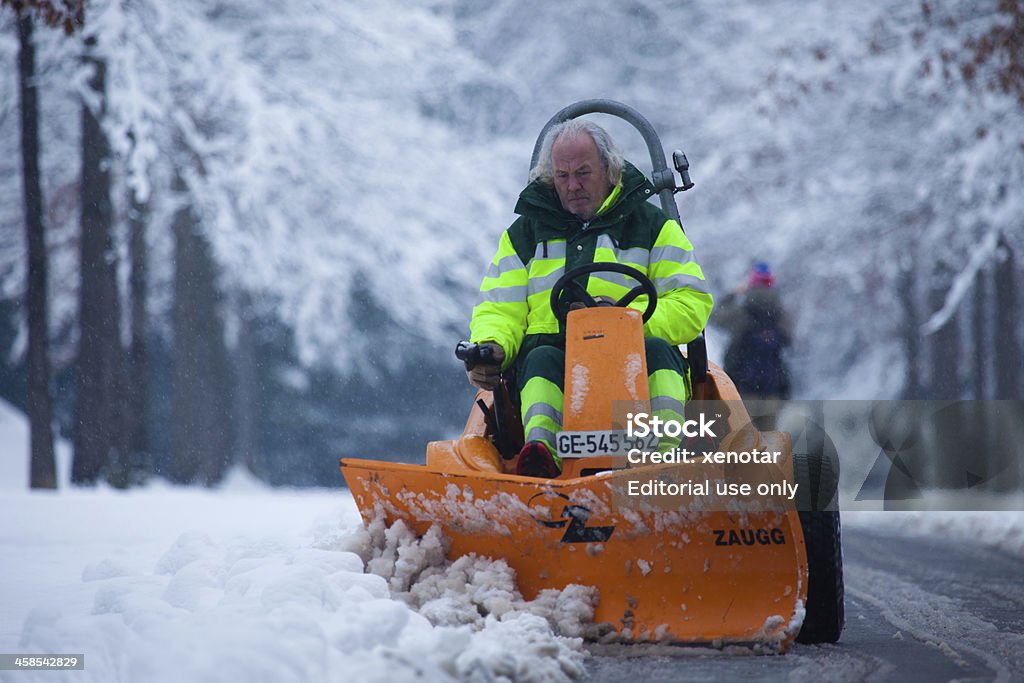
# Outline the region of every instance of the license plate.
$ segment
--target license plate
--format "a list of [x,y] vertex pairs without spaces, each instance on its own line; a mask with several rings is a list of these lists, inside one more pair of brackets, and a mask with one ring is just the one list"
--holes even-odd
[[596,431],[567,431],[559,432],[556,437],[556,444],[558,455],[562,458],[579,458],[601,456],[627,456],[631,450],[652,451],[656,449],[659,439],[652,433],[645,437],[629,436],[626,430],[598,430]]

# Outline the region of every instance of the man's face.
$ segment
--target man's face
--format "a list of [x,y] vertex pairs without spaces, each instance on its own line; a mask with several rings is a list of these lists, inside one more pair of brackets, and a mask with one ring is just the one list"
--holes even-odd
[[552,148],[552,166],[553,180],[558,196],[563,207],[583,220],[588,221],[592,219],[609,194],[611,189],[607,171],[602,165],[597,147],[591,136],[585,132],[573,138],[558,138]]

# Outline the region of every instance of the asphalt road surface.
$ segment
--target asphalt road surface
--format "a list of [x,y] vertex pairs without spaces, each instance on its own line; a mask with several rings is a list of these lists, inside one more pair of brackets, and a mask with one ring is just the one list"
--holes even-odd
[[938,537],[903,536],[898,532],[844,526],[843,539],[846,592],[846,627],[838,645],[795,645],[783,656],[751,655],[745,651],[719,652],[693,648],[611,646],[592,646],[588,681],[631,681],[649,683],[695,681],[918,681],[931,683],[939,681],[1024,681],[1024,559],[968,541]]

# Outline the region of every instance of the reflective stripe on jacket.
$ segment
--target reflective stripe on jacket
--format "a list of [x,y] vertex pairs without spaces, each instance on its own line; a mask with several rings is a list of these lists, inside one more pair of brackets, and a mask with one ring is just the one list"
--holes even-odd
[[[480,286],[480,302],[474,307],[470,326],[471,342],[496,341],[506,352],[505,368],[512,364],[521,350],[539,338],[548,338],[547,343],[564,343],[564,334],[549,303],[552,286],[567,270],[593,262],[614,262],[632,266],[651,278],[658,292],[657,309],[644,328],[645,335],[663,338],[675,346],[692,340],[706,325],[713,303],[700,267],[693,257],[693,247],[679,224],[648,201],[654,190],[643,174],[627,162],[620,185],[614,188],[593,219],[587,223],[563,209],[553,186],[534,181],[521,194],[515,210],[520,216],[502,235],[496,252]],[[586,288],[591,295],[621,297],[638,283],[619,273],[593,273],[589,277]],[[647,307],[647,295],[640,296],[630,306],[642,311]]]

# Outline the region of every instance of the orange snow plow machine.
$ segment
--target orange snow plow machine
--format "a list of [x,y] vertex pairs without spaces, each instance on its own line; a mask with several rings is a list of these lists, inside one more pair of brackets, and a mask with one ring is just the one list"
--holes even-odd
[[[750,646],[783,652],[794,642],[836,642],[843,625],[842,569],[838,511],[824,509],[835,495],[820,483],[822,464],[804,455],[793,456],[789,433],[756,430],[733,383],[719,367],[707,363],[703,335],[686,347],[692,391],[680,444],[669,459],[652,456],[659,444],[626,428],[633,416],[652,415],[644,354],[643,323],[658,305],[654,284],[639,271],[620,264],[594,263],[567,272],[551,290],[552,309],[565,311],[567,298],[585,304],[565,313],[566,347],[563,424],[557,440],[564,467],[555,480],[514,475],[523,435],[516,408],[504,385],[494,392],[478,391],[463,432],[457,439],[428,443],[425,465],[345,458],[341,469],[365,521],[382,516],[387,524],[402,520],[419,535],[438,524],[450,541],[449,558],[470,554],[504,559],[516,571],[518,586],[528,600],[543,590],[578,584],[597,588],[593,638],[611,641]],[[632,122],[647,139],[658,178],[661,147],[649,123],[631,108],[606,100],[588,100],[563,109],[545,127],[590,112],[610,113]],[[601,306],[584,291],[587,275],[609,269],[634,277],[639,284],[614,306]],[[467,363],[487,361],[477,356],[483,348],[461,342],[456,354]],[[675,218],[675,182],[669,171],[668,200]],[[689,178],[676,152],[676,165],[686,188]],[[772,454],[754,463],[735,454]],[[702,437],[695,430],[701,423],[708,427]]]

